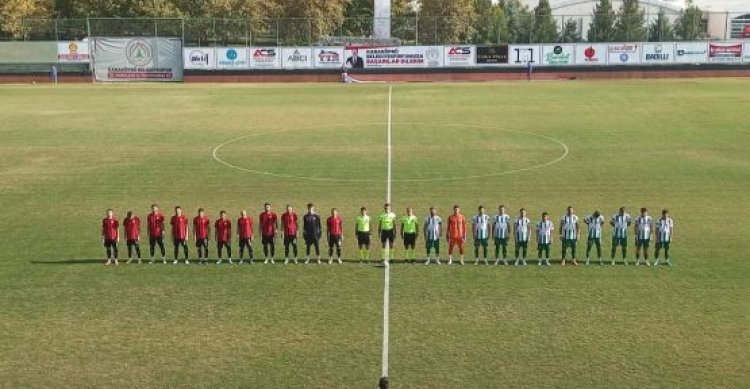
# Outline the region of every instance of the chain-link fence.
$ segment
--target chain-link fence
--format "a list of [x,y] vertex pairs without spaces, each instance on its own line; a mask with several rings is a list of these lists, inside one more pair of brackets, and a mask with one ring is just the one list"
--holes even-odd
[[[488,15],[481,15],[470,21],[453,18],[438,18],[415,15],[390,19],[391,35],[405,45],[565,42],[596,41],[663,41],[709,39],[743,39],[750,25],[750,13],[716,13],[693,28],[689,36],[677,28],[678,14],[668,14],[661,19],[658,14],[646,14],[643,23],[631,23],[624,26],[605,29],[593,28],[594,15],[558,16],[538,19],[526,14],[498,19]],[[315,45],[325,36],[367,37],[372,35],[373,18],[348,18],[339,23],[306,18],[262,19],[178,18],[89,18],[85,19],[40,19],[0,20],[0,40],[53,41],[79,40],[91,36],[166,36],[183,38],[185,46],[226,46],[230,45],[265,46],[294,46]]]

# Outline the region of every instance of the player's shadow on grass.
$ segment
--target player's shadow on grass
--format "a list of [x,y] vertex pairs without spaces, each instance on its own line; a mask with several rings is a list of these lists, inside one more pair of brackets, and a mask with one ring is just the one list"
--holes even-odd
[[[107,261],[103,259],[87,259],[81,258],[79,259],[44,260],[31,260],[30,263],[34,265],[88,265],[95,264],[102,265]],[[304,265],[302,261],[301,261],[296,265],[295,264],[283,265],[283,260],[281,263],[277,260],[275,265],[264,265],[261,260],[255,260],[255,264],[251,266],[296,266]],[[360,263],[358,259],[342,259],[342,263],[350,265],[357,265]],[[383,268],[384,264],[380,261],[370,261],[367,265]],[[404,264],[403,261],[391,261],[391,264],[395,264],[410,265],[408,264]],[[327,259],[321,261],[321,266],[328,266]],[[236,266],[236,261],[234,265],[230,265],[226,262],[221,266]],[[125,260],[120,260],[120,264],[126,264],[127,259]],[[317,264],[313,259],[308,266]],[[142,263],[144,264],[148,264],[147,260]],[[338,265],[335,262],[331,266]],[[133,263],[129,265],[137,265],[137,263]],[[247,263],[241,266],[249,266]],[[172,263],[171,258],[168,263]],[[161,264],[161,259],[157,261]]]
[[104,264],[107,260],[99,259],[65,259],[61,260],[34,260],[30,261],[31,264],[38,265],[69,265],[92,264]]

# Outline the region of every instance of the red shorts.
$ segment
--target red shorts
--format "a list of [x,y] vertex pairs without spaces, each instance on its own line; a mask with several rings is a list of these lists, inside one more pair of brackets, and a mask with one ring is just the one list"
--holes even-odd
[[448,251],[449,255],[453,255],[454,247],[458,246],[459,253],[463,255],[464,253],[464,243],[465,243],[464,239],[458,238],[451,238],[449,241],[449,247]]

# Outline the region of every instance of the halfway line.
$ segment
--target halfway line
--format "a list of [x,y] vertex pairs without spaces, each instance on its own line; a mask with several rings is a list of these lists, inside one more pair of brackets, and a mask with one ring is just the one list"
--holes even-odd
[[[387,379],[388,375],[389,337],[389,286],[390,282],[389,269],[389,264],[390,248],[386,242],[384,261],[384,278],[383,301],[383,335],[382,358],[382,366],[381,379]],[[392,100],[392,86],[389,86],[388,95],[387,128],[387,174],[386,197],[386,202],[391,204],[392,192]]]

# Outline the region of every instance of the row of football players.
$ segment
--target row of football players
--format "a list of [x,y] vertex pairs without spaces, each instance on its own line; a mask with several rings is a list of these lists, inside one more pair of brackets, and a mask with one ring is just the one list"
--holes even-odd
[[[490,217],[483,206],[479,206],[477,214],[471,218],[471,226],[458,205],[454,206],[445,226],[435,207],[430,208],[430,213],[421,223],[411,207],[406,209],[406,214],[399,219],[386,203],[382,212],[374,219],[382,248],[383,260],[395,259],[393,249],[397,234],[403,241],[405,262],[416,262],[416,245],[420,231],[425,240],[426,255],[424,264],[440,263],[440,241],[444,235],[448,245],[447,264],[452,264],[454,252],[458,251],[460,264],[465,264],[464,253],[469,229],[474,238],[474,264],[490,264],[488,245],[494,242],[494,264],[508,264],[508,246],[513,236],[515,265],[527,265],[527,254],[532,228],[535,232],[539,265],[550,265],[550,250],[556,229],[547,212],[543,212],[538,222],[533,224],[522,207],[517,218],[512,219],[501,204],[496,215]],[[279,218],[267,202],[258,218],[263,251],[264,263],[275,263],[276,238],[278,234],[283,239],[285,263],[298,263],[297,241],[302,219],[301,234],[306,247],[305,263],[309,263],[312,249],[317,263],[321,262],[319,242],[324,232],[321,219],[312,204],[307,204],[307,212],[300,218],[290,205]],[[655,234],[655,266],[659,263],[660,250],[664,250],[666,264],[671,265],[669,252],[674,233],[674,224],[666,208],[655,222],[645,208],[641,208],[640,215],[634,221],[622,206],[611,218],[609,223],[612,229],[611,264],[615,265],[616,250],[620,248],[624,265],[627,265],[627,244],[630,226],[635,230],[636,265],[642,264],[641,257],[650,267],[649,256],[650,241]],[[561,264],[566,265],[568,254],[573,265],[578,265],[577,244],[581,235],[579,218],[569,206],[565,214],[560,218]],[[180,206],[176,206],[170,221],[174,253],[173,264],[178,264],[180,248],[184,254],[184,263],[189,264],[188,244],[190,222]],[[342,262],[342,248],[344,236],[344,221],[334,207],[326,221],[325,232],[328,244],[328,263]],[[163,240],[165,232],[165,218],[155,203],[146,219],[151,262],[158,246],[163,263],[167,262]],[[198,252],[197,260],[205,264],[209,259],[208,248],[211,235],[211,221],[201,207],[192,222],[192,237]],[[232,222],[223,209],[213,226],[217,249],[217,264],[222,264],[225,250],[229,264],[233,263],[232,256]],[[599,264],[603,265],[601,242],[605,219],[598,210],[582,219],[587,231],[586,265],[590,265],[590,253],[595,247]],[[243,209],[235,225],[239,246],[239,264],[245,263],[245,252],[251,265],[253,261],[254,220]],[[108,209],[106,218],[102,220],[102,240],[106,249],[107,265],[118,263],[119,223],[112,209]],[[354,230],[357,241],[359,262],[365,263],[370,260],[371,219],[365,206],[356,217]],[[123,222],[128,250],[128,263],[135,260],[142,263],[140,247],[141,221],[133,212],[129,212]]]

